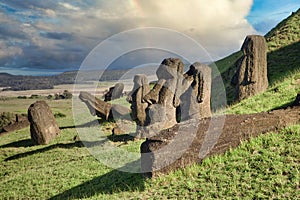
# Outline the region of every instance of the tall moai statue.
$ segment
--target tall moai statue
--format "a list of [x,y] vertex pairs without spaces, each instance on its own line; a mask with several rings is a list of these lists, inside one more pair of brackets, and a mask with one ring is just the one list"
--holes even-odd
[[239,63],[237,71],[232,80],[232,84],[236,86],[236,98],[238,101],[265,91],[268,87],[267,68],[267,47],[265,38],[263,36],[255,35],[251,35],[246,37],[241,49],[244,54]]
[[148,103],[143,100],[144,96],[149,93],[150,89],[149,83],[146,75],[140,74],[138,74],[134,76],[134,81],[133,79],[134,85],[132,91],[128,94],[127,101],[132,104],[131,105],[131,114],[132,120],[134,120],[135,121],[137,125],[136,134],[137,137],[143,137],[143,128],[149,121],[147,118],[146,110],[148,106]]
[[157,84],[154,87],[144,98],[145,101],[148,102],[149,106],[147,110],[147,113],[149,117],[149,124],[146,129],[154,132],[169,128],[177,124],[176,113],[176,109],[180,104],[180,91],[183,75],[184,65],[180,59],[176,58],[169,58],[163,60],[163,61],[157,70],[156,73],[158,80]]
[[189,70],[184,74],[184,78],[182,84],[182,89],[183,93],[180,97],[180,116],[182,122],[189,119],[199,119],[207,117],[211,117],[211,106],[210,102],[211,96],[211,68],[208,66],[197,62],[191,65]]
[[150,90],[150,88],[148,80],[146,76],[142,74],[138,74],[134,76],[134,81],[133,79],[134,85],[132,91],[128,94],[127,101],[132,104],[131,105],[132,114],[132,119],[137,122],[138,125],[143,126],[145,125],[146,121],[146,109],[149,105],[145,102],[144,102],[143,98]]

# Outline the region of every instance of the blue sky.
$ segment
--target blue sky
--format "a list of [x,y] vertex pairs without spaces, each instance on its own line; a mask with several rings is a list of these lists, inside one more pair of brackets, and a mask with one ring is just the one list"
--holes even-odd
[[282,0],[284,1],[276,0],[254,0],[253,6],[252,6],[248,16],[247,15],[247,19],[259,33],[265,34],[267,32],[272,28],[278,24],[282,19],[284,19],[290,15],[292,11],[295,11],[300,8],[300,0]]
[[[246,35],[253,34],[264,34],[293,12],[300,8],[300,0],[294,0],[191,0],[187,1],[175,0],[168,0],[164,1],[158,0],[109,0],[55,0],[47,1],[25,0],[0,0],[0,72],[6,72],[16,74],[47,74],[78,69],[88,53],[102,41],[117,33],[135,28],[148,27],[159,27],[172,29],[191,37],[205,48],[213,60],[221,58],[239,49]],[[142,56],[124,59],[124,65],[143,62]],[[157,55],[144,60],[160,62],[161,57]],[[206,62],[199,54],[199,62]],[[138,58],[140,62],[132,61]],[[162,39],[161,43],[166,42]]]

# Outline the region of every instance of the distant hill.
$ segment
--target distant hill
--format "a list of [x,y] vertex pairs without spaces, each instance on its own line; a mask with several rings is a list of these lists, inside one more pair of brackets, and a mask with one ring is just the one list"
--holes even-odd
[[[52,89],[55,85],[68,84],[73,84],[77,77],[77,83],[85,83],[88,81],[106,81],[117,80],[125,74],[128,70],[109,70],[107,71],[74,71],[64,72],[60,74],[52,76],[31,76],[13,75],[6,73],[0,73],[0,87],[5,87],[5,90],[16,90],[14,91],[23,90],[29,90],[48,89]],[[79,72],[80,76],[77,76]],[[101,77],[98,75],[101,74]]]
[[[268,77],[270,85],[282,80],[289,75],[295,71],[300,69],[300,57],[299,59],[300,51],[300,9],[297,11],[292,13],[289,17],[278,24],[278,25],[265,35],[268,47]],[[231,79],[237,69],[237,61],[242,57],[242,53],[243,52],[239,51],[227,57],[220,60],[215,63],[219,70],[225,86],[228,104],[232,103],[234,99],[234,88],[230,84]],[[214,88],[213,95],[218,95],[218,88]],[[220,77],[215,77],[215,80],[220,79]]]

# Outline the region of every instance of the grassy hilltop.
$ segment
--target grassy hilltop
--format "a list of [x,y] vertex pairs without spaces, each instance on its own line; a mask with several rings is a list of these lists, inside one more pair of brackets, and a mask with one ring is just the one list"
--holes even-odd
[[[62,113],[64,117],[56,118],[62,132],[50,145],[33,146],[31,142],[29,128],[24,129],[2,136],[0,142],[0,199],[139,199],[218,199],[237,198],[256,199],[261,198],[284,199],[295,199],[300,198],[300,156],[300,125],[292,126],[280,131],[263,135],[248,142],[244,142],[236,149],[228,151],[225,155],[220,155],[205,159],[200,165],[194,165],[158,178],[145,180],[141,175],[121,172],[107,167],[96,160],[80,142],[73,139],[77,134],[72,115],[72,100],[46,100],[54,113]],[[266,35],[269,49],[268,62],[270,87],[266,92],[244,100],[228,108],[226,113],[249,113],[266,111],[289,104],[300,90],[299,36],[300,32],[300,9],[278,25]],[[242,54],[238,52],[216,63],[224,79],[228,95],[231,96],[229,82],[235,70],[234,64]],[[24,113],[34,100],[28,99],[6,98],[8,99],[0,99],[0,107],[4,112]],[[121,142],[111,142],[112,144],[128,150],[139,152],[139,147],[142,141],[128,141],[127,143]],[[101,127],[105,130],[110,128],[111,124],[107,123]]]
[[[300,53],[300,9],[294,13],[286,19],[280,23],[268,33],[265,36],[267,42],[268,48],[268,75],[269,83],[271,87],[282,81],[291,75],[299,74],[300,66],[300,61],[299,57]],[[230,84],[231,79],[237,69],[236,62],[242,57],[242,53],[243,52],[239,51],[227,57],[218,61],[215,63],[217,66],[223,79],[226,90],[228,102],[230,105],[233,101],[234,95],[234,88]]]

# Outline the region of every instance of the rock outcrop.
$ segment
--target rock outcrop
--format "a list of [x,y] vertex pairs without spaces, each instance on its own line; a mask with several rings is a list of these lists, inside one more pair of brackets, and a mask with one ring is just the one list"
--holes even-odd
[[255,35],[251,35],[246,37],[241,49],[244,54],[239,63],[238,69],[232,80],[232,84],[236,87],[236,98],[238,101],[265,91],[268,87],[267,68],[267,47],[265,39],[263,36]]
[[28,112],[28,119],[30,123],[30,129],[31,137],[34,143],[37,144],[48,144],[49,142],[60,134],[60,130],[55,119],[53,114],[49,107],[45,101],[37,101],[29,107]]

